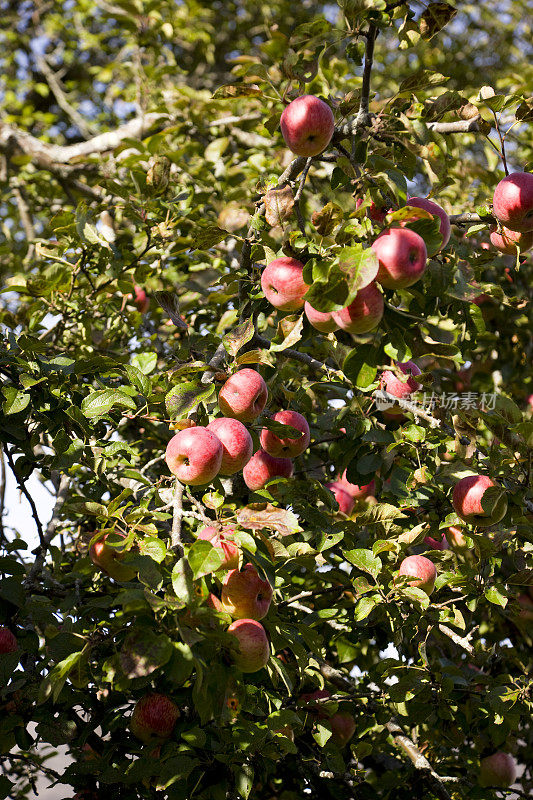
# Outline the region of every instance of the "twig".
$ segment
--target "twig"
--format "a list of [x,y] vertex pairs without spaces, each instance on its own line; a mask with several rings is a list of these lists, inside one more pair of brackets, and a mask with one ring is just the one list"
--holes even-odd
[[433,132],[442,134],[449,133],[460,133],[475,132],[479,131],[479,123],[480,117],[478,116],[468,120],[460,120],[452,122],[431,122],[427,123],[427,128]]
[[456,644],[461,647],[470,655],[474,655],[474,649],[470,642],[470,640],[477,629],[473,629],[466,637],[462,637],[457,634],[447,626],[440,623],[438,627],[441,632],[447,636]]
[[362,80],[361,97],[359,109],[355,122],[356,127],[367,127],[371,125],[372,121],[369,112],[370,90],[370,82],[373,63],[374,46],[379,30],[375,25],[371,24],[366,35],[366,42],[363,77]]
[[70,485],[70,479],[66,474],[62,474],[60,479],[53,511],[52,516],[47,526],[45,535],[41,539],[41,543],[33,552],[36,556],[35,561],[24,583],[26,588],[31,589],[37,577],[42,570],[49,546],[55,535],[59,524],[59,518],[62,507],[66,499]]
[[94,135],[94,131],[90,127],[85,121],[83,117],[71,104],[68,100],[60,80],[48,63],[45,57],[37,56],[37,65],[43,74],[55,97],[58,104],[76,126],[84,138],[87,139]]
[[38,515],[37,509],[31,495],[27,489],[23,480],[19,478],[12,455],[8,448],[6,446],[5,451],[6,457],[11,470],[16,480],[19,489],[25,497],[30,505],[32,513],[38,532],[40,542],[43,544],[45,540],[45,537],[42,525]]
[[6,475],[4,451],[1,442],[0,445],[0,542],[4,542],[4,532],[3,519],[5,508]]
[[312,158],[308,158],[304,168],[302,172],[298,189],[294,197],[294,204],[300,230],[305,236],[305,222],[303,218],[300,206],[300,202],[307,177],[312,162]]
[[341,585],[336,586],[326,587],[323,589],[319,589],[299,592],[301,593],[278,603],[277,607],[289,606],[302,599],[346,590],[348,587]]
[[176,477],[175,481],[173,505],[173,516],[171,536],[171,545],[181,559],[184,553],[181,538],[182,505],[184,486]]
[[198,517],[209,524],[213,521],[207,516],[205,508],[200,501],[195,498],[192,494],[188,486],[187,485],[186,492],[187,498],[191,504],[195,506],[198,512]]

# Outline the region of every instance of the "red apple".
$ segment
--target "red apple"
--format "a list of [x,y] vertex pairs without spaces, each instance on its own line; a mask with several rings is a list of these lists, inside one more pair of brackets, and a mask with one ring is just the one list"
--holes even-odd
[[[342,711],[338,711],[331,715],[326,710],[321,704],[316,704],[307,709],[309,714],[319,719],[328,719],[332,730],[331,740],[340,748],[344,747],[351,739],[355,732],[356,726],[352,715],[348,712]],[[301,694],[297,704],[305,706],[315,701],[326,700],[331,697],[330,693],[327,689],[323,689],[308,693]]]
[[290,478],[293,473],[293,463],[291,459],[285,458],[279,458],[272,456],[260,448],[252,457],[243,470],[243,477],[246,485],[250,490],[255,491],[264,488],[267,483],[277,477],[281,477]]
[[291,151],[297,155],[307,157],[316,156],[326,148],[332,137],[334,130],[334,119],[332,110],[325,102],[313,95],[304,95],[297,98],[286,107],[281,115],[280,124],[282,134],[285,142]]
[[[136,575],[136,571],[133,567],[121,563],[127,552],[111,546],[105,542],[110,534],[107,534],[91,546],[89,550],[89,555],[93,563],[112,578],[117,581],[126,582],[133,580]],[[125,539],[125,535],[119,532],[113,532],[113,536],[118,538]]]
[[304,296],[309,288],[303,278],[303,264],[296,259],[288,257],[281,257],[270,262],[263,271],[261,277],[261,286],[267,300],[277,309],[288,312],[296,312],[304,306]]
[[[411,360],[406,362],[395,362],[395,366],[403,373],[408,376],[405,382],[401,379],[393,372],[388,370],[383,373],[380,380],[380,388],[389,394],[400,399],[404,399],[408,400],[413,393],[421,389],[422,385],[415,380],[413,376],[421,374],[419,367]],[[395,406],[387,408],[386,413],[391,420],[399,420],[404,416],[401,410]]]
[[497,485],[489,477],[480,475],[471,475],[460,479],[453,489],[452,503],[455,511],[465,522],[482,527],[487,527],[498,522],[504,517],[507,510],[507,500],[503,495],[495,505],[491,514],[484,510],[481,502],[486,490]]
[[138,311],[142,314],[146,313],[148,310],[150,305],[150,301],[145,290],[141,287],[135,284],[134,289],[134,303]]
[[528,251],[533,247],[533,230],[525,232],[518,231],[514,231],[503,226],[500,233],[495,225],[490,227],[490,241],[495,248],[504,254],[515,256],[519,247],[521,253]]
[[236,419],[223,417],[214,420],[208,424],[206,429],[215,434],[222,444],[223,451],[220,475],[232,475],[242,470],[253,454],[253,443],[251,435],[242,423]]
[[326,484],[326,488],[328,489],[333,493],[339,507],[340,512],[348,516],[350,515],[353,510],[355,502],[353,498],[345,490],[340,482],[333,482]]
[[0,654],[6,654],[14,652],[18,650],[18,643],[16,638],[12,632],[8,628],[4,626],[0,626]]
[[513,785],[516,780],[516,762],[512,755],[499,751],[480,760],[480,765],[479,782],[482,787],[496,787],[507,788]]
[[445,535],[443,533],[441,539],[436,539],[432,537],[425,537],[424,542],[430,549],[435,550],[447,550],[449,547],[448,541]]
[[442,243],[440,247],[428,255],[433,255],[443,249],[444,249],[449,240],[451,232],[451,226],[448,214],[436,203],[426,198],[412,197],[407,200],[407,206],[417,207],[427,211],[440,219],[440,233],[442,237]]
[[368,485],[356,485],[348,481],[347,476],[347,470],[345,469],[342,475],[338,480],[338,482],[342,489],[350,495],[356,501],[365,499],[370,496],[374,496],[375,492],[375,482],[373,479]]
[[383,316],[384,308],[384,303],[383,296],[375,282],[372,282],[365,287],[359,290],[354,300],[350,305],[338,312],[333,312],[332,316],[339,327],[345,331],[354,334],[366,333],[378,326]]
[[437,571],[435,565],[427,557],[416,555],[405,557],[400,566],[399,571],[399,576],[412,576],[419,580],[410,580],[408,583],[409,586],[423,590],[429,595],[433,592]]
[[206,605],[216,611],[221,612],[223,611],[222,605],[220,600],[214,593],[210,592],[209,593],[206,600]]
[[[386,217],[389,210],[386,206],[378,206],[372,201],[370,205],[366,210],[366,215],[372,220],[379,223],[383,223]],[[362,204],[364,202],[362,198],[357,198],[355,206],[357,210]]]
[[419,234],[407,228],[400,228],[387,229],[374,241],[372,248],[379,259],[379,268],[376,281],[386,288],[396,289],[409,287],[418,281],[422,276],[426,268],[427,260],[427,252],[425,242]]
[[196,426],[179,431],[169,442],[166,449],[165,458],[170,471],[184,484],[196,486],[207,484],[219,473],[221,467],[223,455],[223,446],[217,436],[212,432],[201,426]]
[[310,324],[316,329],[323,333],[329,333],[337,330],[338,326],[333,317],[332,313],[328,312],[320,312],[315,309],[306,301],[304,305],[304,311]]
[[242,423],[251,423],[262,413],[268,398],[268,391],[265,381],[257,371],[249,368],[244,368],[235,373],[225,382],[220,391],[218,400],[220,409],[224,416],[236,419]]
[[506,228],[516,231],[533,231],[533,174],[525,172],[515,172],[502,179],[496,187],[493,198],[493,212],[495,216]]
[[236,667],[245,673],[253,673],[263,668],[268,662],[270,655],[270,648],[266,632],[264,628],[260,623],[253,619],[239,619],[232,622],[228,629],[228,633],[232,634],[238,641],[238,654],[234,655],[233,659]]
[[303,453],[309,445],[310,439],[310,431],[309,426],[306,420],[300,413],[289,410],[282,410],[273,415],[273,420],[282,424],[290,426],[302,432],[302,436],[298,438],[280,437],[266,428],[263,428],[260,438],[262,449],[272,456],[286,458],[295,458]]
[[209,541],[215,547],[221,550],[223,557],[223,561],[219,569],[224,570],[237,568],[239,563],[239,549],[237,544],[230,540],[234,534],[235,529],[229,526],[221,528],[213,526],[205,526],[197,535],[198,539]]
[[246,564],[242,571],[235,569],[231,570],[224,578],[221,598],[223,610],[236,619],[245,618],[259,620],[266,616],[270,606],[273,594],[272,588],[269,582],[262,579],[252,564]]
[[143,696],[136,704],[130,722],[130,729],[133,734],[144,743],[155,743],[170,738],[177,720],[181,714],[175,703],[166,696],[156,693]]

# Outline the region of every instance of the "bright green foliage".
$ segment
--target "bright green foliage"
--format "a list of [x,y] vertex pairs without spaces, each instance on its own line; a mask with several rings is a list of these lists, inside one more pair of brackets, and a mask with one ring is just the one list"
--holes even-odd
[[[512,753],[524,768],[522,797],[533,792],[533,559],[533,418],[532,259],[526,254],[509,257],[487,248],[493,189],[504,175],[501,136],[510,171],[533,171],[531,27],[523,0],[481,3],[348,0],[331,3],[243,0],[76,0],[52,4],[1,2],[0,104],[1,269],[0,433],[5,471],[14,473],[21,490],[35,471],[58,496],[53,520],[39,519],[41,546],[32,555],[16,531],[2,529],[0,621],[17,635],[20,651],[0,656],[0,797],[28,798],[34,774],[56,778],[41,761],[49,749],[65,745],[72,758],[60,779],[67,797],[292,800],[311,798],[490,800],[511,792],[477,786],[479,760],[499,749]],[[311,447],[295,461],[295,476],[252,495],[239,475],[184,492],[181,513],[163,453],[177,426],[192,415],[201,426],[218,415],[217,393],[225,378],[243,364],[260,370],[269,388],[268,413],[291,407],[304,415],[311,425]],[[385,225],[366,216],[371,202],[400,209],[410,195],[430,196],[456,218],[449,246],[431,260],[423,279],[406,290],[386,290],[384,320],[370,335],[319,334],[301,313],[286,316],[269,306],[260,288],[261,266],[284,253],[302,259],[314,306],[325,312],[341,309],[376,272],[371,245]],[[231,663],[236,641],[226,633],[230,618],[206,604],[209,591],[220,597],[220,553],[194,538],[207,519],[232,523],[242,554],[276,589],[264,621],[273,652],[266,669],[242,676]],[[294,163],[280,193],[267,196],[291,162],[277,125],[286,101],[304,93],[319,94],[334,108],[337,133],[324,155],[312,160],[297,204],[305,162]],[[423,541],[461,523],[450,504],[453,485],[467,472],[490,475],[504,491],[509,505],[503,521],[489,528],[464,528],[466,548],[431,551]],[[448,401],[394,422],[383,417],[374,397],[383,367],[411,359],[421,367],[422,392]],[[127,721],[136,702],[151,690],[170,696],[182,711],[171,738],[155,749],[130,734]],[[92,564],[88,546],[113,530],[127,537],[108,540],[138,576],[127,583],[116,582]],[[326,484],[346,470],[352,484],[375,482],[377,502],[359,503],[350,519],[339,514]],[[424,552],[438,567],[433,595],[394,580],[403,556]],[[347,129],[360,112],[366,42],[377,31],[370,83],[370,114],[352,135]],[[356,728],[348,748],[337,747],[329,718],[339,709],[352,715]],[[432,248],[439,242],[438,224],[422,212],[412,225]],[[326,686],[332,697],[323,707],[303,706],[298,697]],[[132,299],[135,285],[146,290],[150,307],[141,314]],[[264,416],[251,426],[256,450]]]

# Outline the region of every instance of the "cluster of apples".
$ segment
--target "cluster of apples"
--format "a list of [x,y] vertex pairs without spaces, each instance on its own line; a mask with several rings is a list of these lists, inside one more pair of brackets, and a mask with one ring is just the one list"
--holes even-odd
[[268,390],[265,381],[257,371],[246,367],[232,375],[224,384],[220,391],[218,400],[220,409],[225,416],[214,420],[205,427],[195,426],[179,431],[169,442],[166,449],[166,461],[170,470],[182,483],[194,486],[207,484],[217,475],[231,476],[242,470],[244,480],[248,488],[253,491],[263,488],[267,482],[276,477],[290,478],[293,473],[293,460],[307,449],[310,441],[310,430],[306,419],[296,411],[282,410],[273,415],[272,420],[298,430],[301,435],[297,438],[278,436],[265,426],[260,433],[261,448],[253,454],[253,440],[244,423],[252,424],[262,412],[268,399]]

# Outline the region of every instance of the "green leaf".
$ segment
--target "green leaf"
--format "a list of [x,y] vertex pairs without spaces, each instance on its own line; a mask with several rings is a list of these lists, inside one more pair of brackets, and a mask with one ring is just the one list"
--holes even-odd
[[104,390],[98,390],[85,397],[81,405],[81,412],[88,418],[92,418],[106,414],[115,406],[125,407],[136,411],[136,405],[135,400],[125,393],[118,390],[108,389]]
[[505,608],[508,602],[508,598],[503,587],[492,586],[492,587],[486,589],[484,594],[487,599],[492,603],[500,606],[503,608]]
[[376,601],[371,597],[362,597],[359,601],[355,607],[353,614],[354,621],[359,622],[367,618],[376,606]]
[[239,795],[245,800],[249,797],[253,784],[254,774],[254,770],[251,764],[247,763],[243,763],[238,770],[235,777],[235,787]]
[[167,551],[165,543],[157,537],[148,537],[137,542],[138,547],[141,554],[148,556],[158,563],[160,563],[165,559]]
[[329,722],[320,720],[316,722],[314,727],[312,736],[319,746],[323,748],[327,743],[331,737],[332,733],[331,726]]
[[421,36],[426,40],[429,40],[452,20],[457,13],[457,9],[445,2],[435,2],[429,4],[425,9],[420,18],[419,23]]
[[150,395],[152,386],[150,378],[149,378],[142,372],[138,368],[131,365],[126,365],[125,370],[132,385],[136,387],[143,396],[147,397]]
[[246,344],[253,338],[255,330],[253,317],[250,318],[235,328],[224,336],[222,342],[227,352],[234,358],[242,347]]
[[213,546],[209,541],[201,540],[196,540],[189,549],[187,555],[187,559],[191,567],[193,574],[193,580],[205,575],[210,574],[218,570],[222,565],[224,558],[222,550]]
[[158,358],[156,353],[150,352],[136,354],[132,359],[132,365],[140,370],[145,375],[150,374],[156,367]]
[[186,382],[179,384],[171,389],[167,394],[165,398],[165,403],[168,415],[172,419],[178,419],[185,416],[198,406],[200,402],[205,401],[211,397],[215,391],[213,383],[203,384],[199,382]]
[[381,570],[382,566],[381,560],[373,555],[372,551],[365,549],[355,549],[344,553],[345,558],[356,567],[362,571],[371,574],[376,580]]
[[121,667],[126,677],[131,680],[146,677],[167,663],[173,654],[173,644],[165,634],[157,634],[149,628],[143,627],[138,627],[126,637],[121,649],[119,658]]
[[399,93],[408,92],[416,92],[426,88],[441,85],[450,79],[439,73],[422,69],[415,73],[410,75],[400,83],[399,89]]
[[317,310],[323,312],[338,311],[350,304],[355,298],[359,289],[364,288],[376,277],[379,265],[376,254],[370,248],[364,249],[361,244],[341,249],[333,261],[315,260],[307,264],[304,277],[308,282],[310,269],[313,282],[304,298]]
[[29,405],[31,398],[31,394],[18,390],[15,387],[7,386],[3,387],[2,391],[6,399],[3,404],[3,410],[6,416],[16,414],[24,410]]
[[346,358],[343,365],[343,371],[349,381],[355,386],[363,389],[369,387],[375,380],[377,375],[378,365],[382,362],[379,356],[380,348],[371,344],[366,345],[362,345],[353,348]]

